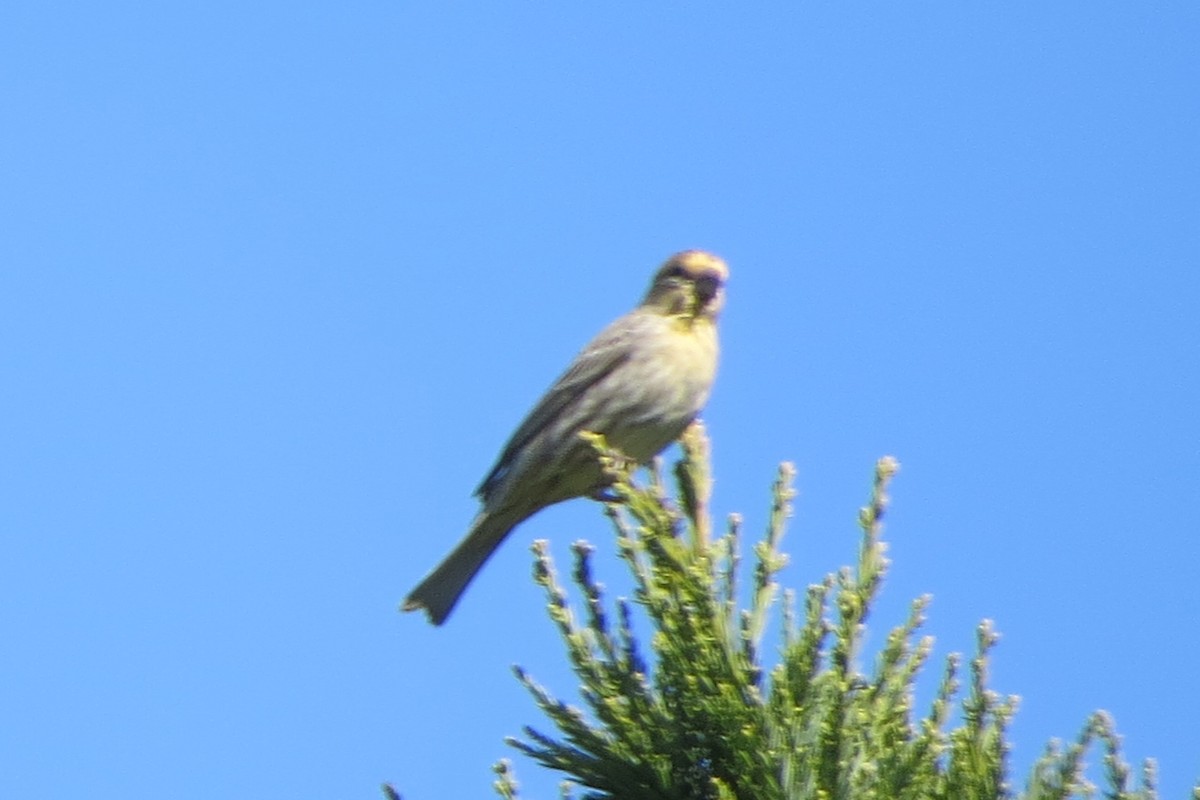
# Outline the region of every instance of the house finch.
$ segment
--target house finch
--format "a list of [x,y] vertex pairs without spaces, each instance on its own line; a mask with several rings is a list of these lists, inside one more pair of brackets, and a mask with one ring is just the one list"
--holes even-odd
[[475,492],[483,504],[465,536],[449,556],[410,593],[401,606],[405,612],[424,608],[433,624],[442,624],[475,574],[515,526],[543,508],[570,498],[597,494],[605,488],[597,454],[579,433],[588,431],[604,435],[609,445],[637,463],[645,463],[678,437],[698,414],[707,399],[714,379],[718,354],[716,323],[728,270],[723,260],[709,253],[692,249],[672,256],[659,268],[641,305],[604,328],[579,354],[528,415],[505,446],[496,463]]

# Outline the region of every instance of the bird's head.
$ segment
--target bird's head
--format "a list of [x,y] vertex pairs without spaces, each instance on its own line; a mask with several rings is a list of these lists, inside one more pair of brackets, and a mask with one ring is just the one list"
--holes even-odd
[[673,255],[660,267],[643,302],[643,307],[650,307],[661,313],[691,319],[699,317],[715,319],[723,304],[724,294],[723,288],[728,276],[728,267],[722,259],[708,252],[697,250],[688,250]]

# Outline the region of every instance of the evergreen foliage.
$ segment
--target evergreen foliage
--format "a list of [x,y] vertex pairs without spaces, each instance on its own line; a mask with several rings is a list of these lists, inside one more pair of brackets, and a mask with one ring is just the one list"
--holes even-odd
[[[889,482],[899,467],[892,458],[879,460],[870,499],[859,515],[861,537],[856,564],[808,588],[798,609],[790,591],[782,602],[781,661],[765,668],[760,647],[779,597],[775,575],[787,562],[779,547],[793,494],[791,465],[782,464],[772,490],[772,509],[765,537],[755,547],[748,608],[738,610],[740,519],[732,517],[725,533],[714,538],[708,510],[710,491],[708,444],[698,424],[683,437],[683,457],[675,467],[676,497],[672,502],[655,468],[646,487],[635,484],[624,460],[597,436],[592,441],[613,484],[606,510],[616,530],[618,551],[633,573],[636,601],[653,631],[647,651],[634,634],[633,604],[619,597],[612,615],[592,574],[589,544],[576,542],[573,580],[583,594],[576,611],[557,577],[545,542],[535,543],[535,578],[547,590],[550,617],[560,630],[587,712],[556,699],[518,667],[516,674],[557,729],[555,736],[527,727],[524,740],[509,739],[513,747],[566,777],[563,797],[580,788],[587,799],[656,800],[957,800],[1057,800],[1095,796],[1096,789],[1084,776],[1084,753],[1095,744],[1103,752],[1105,799],[1152,800],[1157,797],[1153,762],[1147,760],[1135,785],[1108,714],[1098,711],[1067,748],[1052,741],[1021,789],[1013,789],[1008,777],[1006,730],[1018,700],[987,689],[988,656],[998,637],[987,620],[977,627],[977,652],[968,665],[965,694],[960,702],[961,658],[951,654],[929,709],[914,709],[914,682],[931,654],[931,637],[917,637],[929,598],[917,598],[906,621],[889,633],[869,672],[859,671],[867,616],[889,565],[880,533]],[[510,763],[497,763],[496,791],[509,800],[519,797]]]

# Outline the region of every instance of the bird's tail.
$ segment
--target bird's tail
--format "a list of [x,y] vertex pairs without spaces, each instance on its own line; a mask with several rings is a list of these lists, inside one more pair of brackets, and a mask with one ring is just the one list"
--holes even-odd
[[511,514],[482,511],[477,515],[464,538],[446,558],[406,597],[401,606],[403,611],[425,610],[432,624],[440,625],[445,621],[472,579],[520,519],[514,519]]

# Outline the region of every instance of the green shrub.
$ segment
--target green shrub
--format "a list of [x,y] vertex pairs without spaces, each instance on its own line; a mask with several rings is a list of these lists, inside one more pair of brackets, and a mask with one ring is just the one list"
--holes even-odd
[[[914,710],[914,684],[932,649],[931,637],[917,638],[928,597],[916,599],[906,622],[890,632],[868,675],[859,671],[867,616],[888,567],[881,530],[889,482],[899,467],[892,458],[879,460],[869,502],[860,512],[861,540],[856,564],[809,587],[799,608],[790,592],[782,604],[782,660],[772,668],[763,667],[761,642],[779,598],[775,575],[787,561],[779,548],[792,497],[792,467],[783,464],[773,487],[770,520],[765,538],[756,545],[748,608],[739,610],[739,518],[732,517],[725,533],[714,538],[707,508],[710,490],[708,447],[702,429],[696,425],[683,437],[683,457],[675,467],[676,499],[671,501],[656,468],[646,486],[635,485],[621,458],[596,437],[595,446],[613,482],[607,512],[616,529],[618,550],[634,576],[636,606],[647,616],[652,633],[648,649],[635,638],[632,603],[618,598],[613,617],[592,574],[589,544],[576,543],[574,579],[583,596],[576,611],[558,581],[545,542],[535,543],[535,577],[548,593],[550,617],[560,629],[587,711],[559,702],[518,667],[517,675],[558,730],[553,736],[529,727],[512,745],[541,764],[565,774],[564,797],[579,788],[585,798],[680,800],[917,800],[966,800],[1078,798],[1094,796],[1095,788],[1085,779],[1083,755],[1095,743],[1103,750],[1105,797],[1115,800],[1155,799],[1154,763],[1147,761],[1134,787],[1109,715],[1098,711],[1069,747],[1051,743],[1020,791],[1008,781],[1006,728],[1016,709],[1016,697],[1003,697],[987,688],[988,655],[997,638],[989,621],[980,623],[958,715],[950,714],[960,692],[960,657],[951,654],[929,709]],[[507,760],[497,765],[496,789],[503,798],[517,798],[517,785]]]

